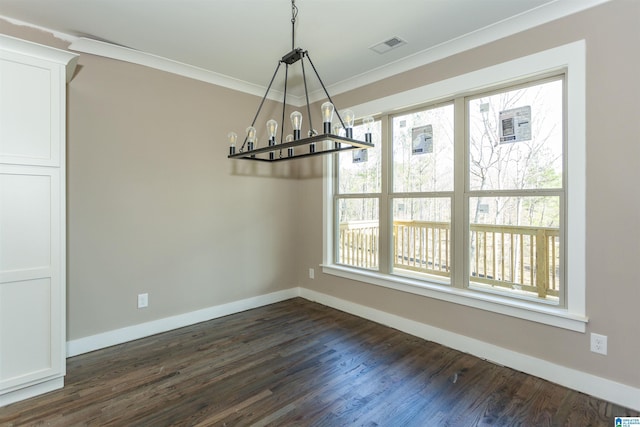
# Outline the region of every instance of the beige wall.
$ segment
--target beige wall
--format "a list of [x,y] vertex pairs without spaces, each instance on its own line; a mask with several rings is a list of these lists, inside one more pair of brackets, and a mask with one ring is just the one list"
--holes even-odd
[[[323,274],[316,274],[316,280],[308,279],[308,267],[317,267],[322,261],[322,234],[321,225],[322,199],[322,179],[300,181],[299,193],[314,195],[301,209],[313,227],[302,225],[299,233],[306,245],[300,260],[298,275],[301,286],[421,322],[562,365],[636,387],[640,386],[640,370],[638,362],[640,351],[640,329],[637,314],[640,310],[640,275],[637,269],[640,262],[640,199],[637,192],[640,179],[640,123],[637,104],[640,97],[640,54],[640,1],[616,0],[593,9],[448,58],[334,98],[338,105],[354,105],[397,92],[409,89],[585,38],[587,45],[587,214],[586,248],[587,260],[587,313],[590,319],[587,335],[388,289]],[[589,351],[589,332],[608,335],[608,356],[604,357]]]
[[[226,160],[224,139],[228,129],[242,130],[257,104],[258,98],[146,68],[88,55],[80,56],[81,67],[68,89],[68,335],[69,340],[298,285],[573,368],[636,387],[640,386],[637,356],[640,352],[640,331],[637,318],[640,284],[635,266],[640,262],[640,201],[637,196],[640,124],[636,104],[640,96],[640,60],[637,50],[640,43],[640,1],[618,0],[437,62],[333,98],[339,106],[353,105],[574,41],[587,39],[587,312],[590,319],[586,335],[322,274],[318,267],[322,260],[322,182],[320,161],[303,160],[275,167]],[[49,35],[3,23],[0,32],[46,44],[66,46]],[[605,357],[589,352],[589,331],[609,335],[609,355]],[[144,311],[135,309],[136,293],[150,293],[150,307]],[[316,267],[316,280],[308,280],[308,267]]]
[[[255,113],[259,98],[175,75],[123,62],[82,54],[79,60],[79,69],[68,87],[67,190],[68,340],[74,339],[296,286],[295,273],[295,200],[297,181],[285,178],[294,173],[290,165],[275,166],[228,160],[226,135],[229,130],[242,131]],[[2,33],[64,49],[67,44],[44,33],[0,22]],[[137,310],[137,293],[149,292],[150,308]]]

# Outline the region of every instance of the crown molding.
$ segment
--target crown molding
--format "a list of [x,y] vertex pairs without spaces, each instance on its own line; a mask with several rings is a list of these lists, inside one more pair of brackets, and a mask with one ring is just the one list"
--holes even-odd
[[[216,85],[258,96],[263,96],[266,89],[262,86],[254,84],[187,64],[149,53],[114,44],[84,37],[79,37],[68,46],[70,50],[104,57],[141,65]],[[268,98],[277,100],[283,95],[275,91],[270,91]]]
[[25,54],[48,61],[60,64],[65,67],[65,79],[67,83],[72,79],[78,60],[78,55],[67,51],[16,38],[11,36],[0,34],[0,50],[7,52],[11,52],[19,54]]

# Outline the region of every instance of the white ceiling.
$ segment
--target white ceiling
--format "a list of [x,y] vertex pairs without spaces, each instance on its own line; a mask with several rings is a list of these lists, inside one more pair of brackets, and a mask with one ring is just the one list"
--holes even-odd
[[[604,0],[295,0],[299,11],[296,29],[296,46],[307,50],[324,82],[334,94],[431,61],[599,4]],[[82,37],[104,41],[204,69],[239,85],[257,85],[263,93],[281,57],[291,50],[291,0],[0,0],[0,15],[15,23],[25,23],[62,33],[62,37],[71,40]],[[383,54],[375,53],[370,47],[395,36],[405,39],[407,44]],[[302,88],[291,88],[300,96]],[[273,88],[281,87],[278,78]]]

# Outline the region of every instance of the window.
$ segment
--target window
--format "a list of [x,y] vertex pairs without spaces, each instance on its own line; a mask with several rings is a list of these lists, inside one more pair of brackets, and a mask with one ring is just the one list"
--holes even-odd
[[[584,202],[584,105],[577,102],[584,97],[584,44],[580,42],[528,57],[365,105],[361,109],[393,112],[377,115],[374,147],[364,157],[358,152],[341,153],[328,163],[329,178],[325,201],[329,220],[326,225],[325,272],[584,332]],[[399,103],[415,104],[422,93],[422,106],[402,110]]]
[[[380,122],[376,121],[374,125],[372,136],[375,147],[366,150],[346,151],[339,154],[340,173],[337,191],[336,205],[339,228],[338,232],[337,259],[340,264],[376,270],[379,268],[379,219],[381,186],[381,150],[380,137],[381,131]],[[361,125],[353,128],[353,138],[364,140],[364,129]]]
[[468,127],[465,203],[468,207],[468,242],[469,288],[481,291],[494,291],[556,305],[563,305],[564,279],[560,273],[562,269],[563,223],[561,219],[564,197],[563,183],[564,95],[564,75],[467,98],[465,103]]
[[450,277],[452,257],[451,250],[451,234],[452,202],[454,186],[454,110],[452,102],[441,106],[432,106],[414,111],[391,116],[392,160],[389,165],[393,176],[393,183],[391,195],[393,233],[392,272],[402,275],[414,276],[418,273],[422,273],[424,278],[440,280],[450,283]]
[[[450,285],[480,292],[491,292],[560,306],[563,294],[561,212],[563,196],[563,123],[564,75],[558,75],[466,97],[460,96],[442,105],[429,106],[394,115],[384,115],[377,123],[376,148],[370,151],[343,153],[338,158],[337,199],[337,263],[366,269],[379,270],[381,257],[390,258],[386,272]],[[391,207],[390,224],[386,229],[393,247],[389,250],[380,250],[380,217],[385,223],[390,221],[380,210],[383,194]],[[459,260],[452,256],[453,236],[455,232],[466,237],[462,242],[468,250]],[[382,152],[381,127],[383,122],[389,122],[391,151]],[[392,156],[386,169],[392,184],[383,192],[381,159],[386,155]],[[456,224],[452,224],[452,208],[461,200],[467,214]],[[464,281],[457,283],[450,281],[453,269],[466,270]],[[454,162],[456,144],[465,154],[466,162]],[[460,182],[455,183],[456,168],[462,168]],[[457,100],[462,107],[456,115],[454,104]],[[455,127],[465,130],[456,134]]]

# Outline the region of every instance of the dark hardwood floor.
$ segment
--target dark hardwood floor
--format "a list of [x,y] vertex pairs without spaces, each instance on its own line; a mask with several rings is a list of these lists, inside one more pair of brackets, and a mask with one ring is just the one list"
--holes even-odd
[[68,372],[64,389],[0,408],[0,425],[36,425],[59,426],[91,425],[136,426],[198,425],[313,426],[612,426],[614,416],[638,416],[638,413],[554,384],[324,306],[298,298],[67,359]]

